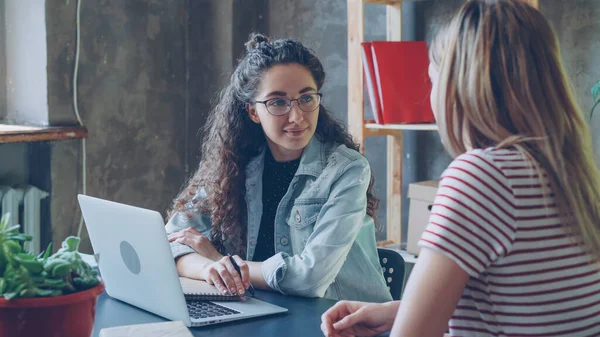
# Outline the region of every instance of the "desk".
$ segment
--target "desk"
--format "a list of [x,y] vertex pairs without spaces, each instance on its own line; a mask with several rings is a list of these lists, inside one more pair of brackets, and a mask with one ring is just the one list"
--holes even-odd
[[[266,316],[216,324],[202,327],[190,328],[194,336],[209,336],[232,337],[245,336],[249,337],[256,336],[269,336],[302,337],[323,336],[320,327],[321,322],[320,316],[336,302],[334,300],[322,299],[313,299],[282,295],[278,293],[262,291],[256,291],[256,298],[288,309],[287,313]],[[98,299],[96,310],[95,322],[92,337],[98,337],[99,333],[102,328],[126,325],[167,321],[166,319],[120,301],[114,299],[103,293]]]

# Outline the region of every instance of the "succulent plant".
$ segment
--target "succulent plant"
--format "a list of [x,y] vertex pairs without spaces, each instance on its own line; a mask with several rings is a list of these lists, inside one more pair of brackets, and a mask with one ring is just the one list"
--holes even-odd
[[21,297],[39,297],[56,296],[81,291],[98,285],[100,280],[96,271],[83,261],[78,251],[80,238],[73,236],[68,237],[63,241],[62,246],[56,253],[51,254],[52,244],[49,244],[46,250],[38,255],[34,255],[32,252],[26,251],[23,247],[24,242],[30,241],[33,237],[19,232],[19,225],[8,227],[10,213],[5,213],[0,221],[0,296],[8,300]]

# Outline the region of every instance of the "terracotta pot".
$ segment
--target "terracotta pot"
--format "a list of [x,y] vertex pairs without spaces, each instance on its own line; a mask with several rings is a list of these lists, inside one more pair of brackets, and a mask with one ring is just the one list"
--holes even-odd
[[101,284],[97,286],[87,290],[67,295],[52,297],[28,298],[9,300],[0,297],[0,337],[26,337],[35,336],[58,337],[86,337],[92,335],[97,297],[104,291],[104,286]]

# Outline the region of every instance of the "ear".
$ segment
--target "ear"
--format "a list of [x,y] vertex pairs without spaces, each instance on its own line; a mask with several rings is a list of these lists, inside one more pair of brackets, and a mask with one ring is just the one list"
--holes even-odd
[[260,119],[258,115],[254,104],[246,103],[245,106],[247,112],[248,112],[250,119],[254,122],[258,124],[260,124]]

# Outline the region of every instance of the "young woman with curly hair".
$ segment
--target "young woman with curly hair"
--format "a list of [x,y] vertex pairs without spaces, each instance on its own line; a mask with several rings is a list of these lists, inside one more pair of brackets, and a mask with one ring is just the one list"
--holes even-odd
[[[363,300],[380,302],[392,299],[383,277],[376,250],[374,218],[377,201],[372,194],[373,181],[369,165],[348,133],[320,103],[322,95],[319,91],[325,81],[323,66],[314,53],[297,41],[289,39],[270,40],[256,33],[246,44],[248,52],[240,61],[207,122],[199,168],[187,186],[176,199],[166,228],[180,275],[209,282],[224,292],[243,294],[252,282],[256,287],[300,296]],[[228,254],[240,265],[241,275],[236,272]]]

